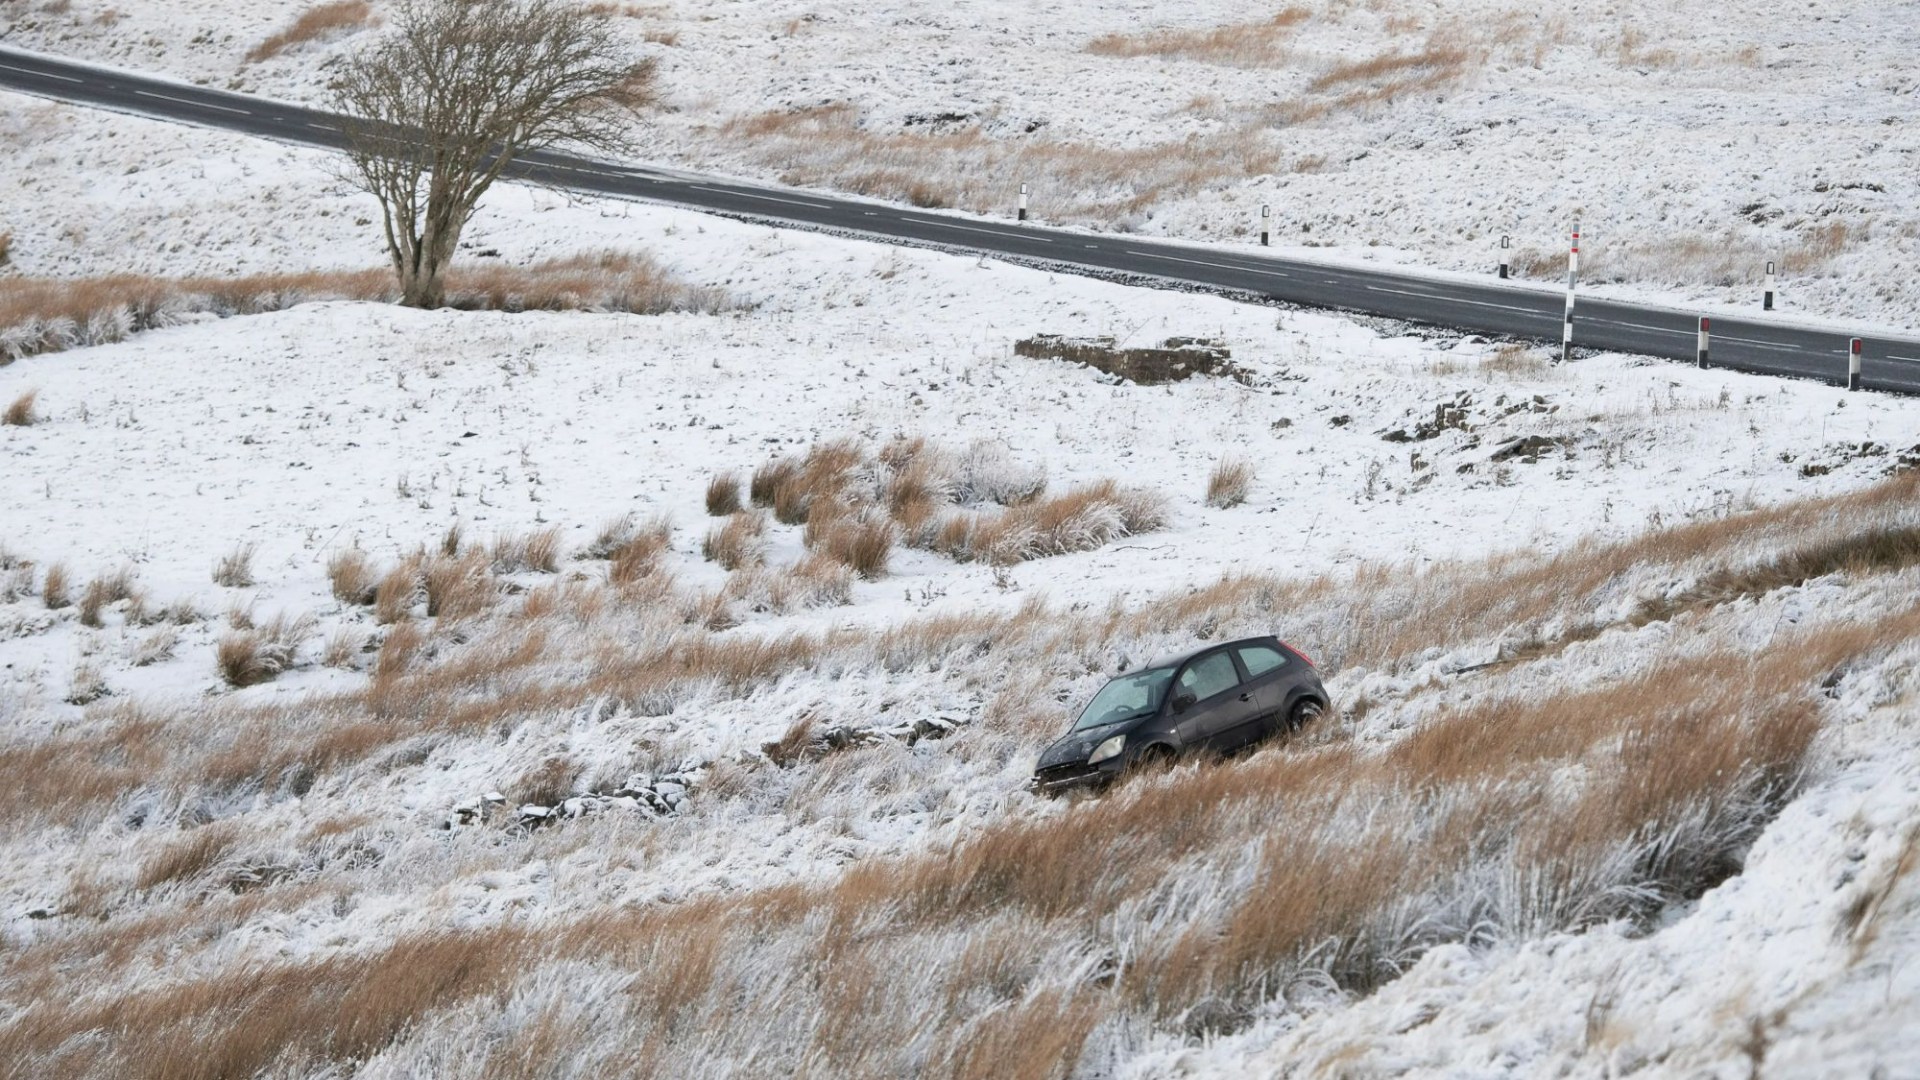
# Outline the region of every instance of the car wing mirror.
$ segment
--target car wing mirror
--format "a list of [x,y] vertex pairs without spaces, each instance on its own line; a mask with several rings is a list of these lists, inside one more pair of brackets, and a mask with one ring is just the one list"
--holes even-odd
[[1173,712],[1177,714],[1183,713],[1195,704],[1197,700],[1196,696],[1190,692],[1175,693],[1171,703]]

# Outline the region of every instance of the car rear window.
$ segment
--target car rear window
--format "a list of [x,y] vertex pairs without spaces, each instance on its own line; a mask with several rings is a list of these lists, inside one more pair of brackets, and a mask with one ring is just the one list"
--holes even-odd
[[1286,664],[1286,657],[1278,650],[1270,646],[1255,645],[1238,648],[1238,652],[1250,678],[1257,678]]
[[1206,657],[1190,665],[1181,675],[1179,680],[1182,689],[1192,693],[1198,701],[1233,688],[1238,682],[1238,676],[1230,656],[1224,651]]

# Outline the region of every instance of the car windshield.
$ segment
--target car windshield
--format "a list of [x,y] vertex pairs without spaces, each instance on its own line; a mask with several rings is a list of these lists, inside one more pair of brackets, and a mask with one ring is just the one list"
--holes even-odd
[[1154,712],[1159,708],[1173,673],[1173,667],[1164,667],[1145,670],[1111,680],[1086,706],[1073,727],[1074,731],[1088,730]]

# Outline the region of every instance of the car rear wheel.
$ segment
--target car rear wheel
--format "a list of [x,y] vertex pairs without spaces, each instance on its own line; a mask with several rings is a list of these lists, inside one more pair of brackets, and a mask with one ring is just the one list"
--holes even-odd
[[1287,730],[1291,732],[1297,732],[1320,719],[1324,714],[1324,706],[1317,700],[1307,697],[1296,704],[1289,715]]

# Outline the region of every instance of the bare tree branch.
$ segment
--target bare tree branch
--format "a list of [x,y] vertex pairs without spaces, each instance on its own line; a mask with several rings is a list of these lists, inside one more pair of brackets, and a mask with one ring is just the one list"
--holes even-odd
[[592,14],[568,0],[402,0],[393,16],[393,34],[349,63],[332,86],[338,110],[352,118],[346,125],[350,178],[381,203],[385,237],[405,305],[430,308],[444,303],[443,275],[477,203],[515,158],[562,145],[611,155],[631,152],[635,114],[655,99],[654,62],[629,60],[605,16]]

